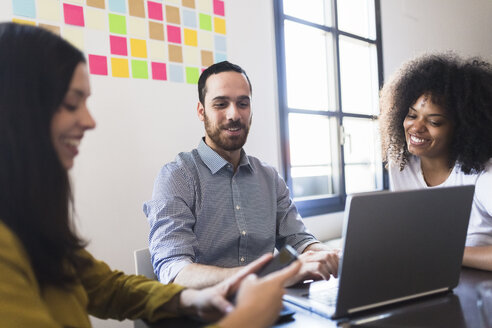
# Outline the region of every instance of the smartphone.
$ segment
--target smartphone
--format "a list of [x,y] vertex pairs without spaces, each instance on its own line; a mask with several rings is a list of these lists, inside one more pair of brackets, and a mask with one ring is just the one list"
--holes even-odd
[[255,273],[258,277],[262,277],[267,275],[278,270],[282,269],[286,267],[296,260],[297,260],[297,254],[296,250],[289,245],[285,245],[271,260]]

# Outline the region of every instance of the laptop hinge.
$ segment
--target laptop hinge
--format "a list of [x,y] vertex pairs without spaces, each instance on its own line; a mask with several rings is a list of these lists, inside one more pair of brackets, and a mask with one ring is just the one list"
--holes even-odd
[[445,292],[449,290],[449,287],[444,287],[446,288],[442,288],[426,292],[420,293],[415,294],[403,297],[390,300],[382,302],[370,304],[368,305],[352,308],[347,311],[349,314],[374,308],[390,304],[408,300],[429,295],[434,294]]

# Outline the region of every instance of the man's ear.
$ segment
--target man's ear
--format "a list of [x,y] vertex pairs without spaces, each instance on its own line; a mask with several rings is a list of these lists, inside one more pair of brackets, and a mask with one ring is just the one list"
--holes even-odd
[[204,107],[200,101],[199,101],[197,105],[197,112],[198,118],[202,121],[206,120],[205,119],[204,114],[205,116],[204,111],[205,111]]

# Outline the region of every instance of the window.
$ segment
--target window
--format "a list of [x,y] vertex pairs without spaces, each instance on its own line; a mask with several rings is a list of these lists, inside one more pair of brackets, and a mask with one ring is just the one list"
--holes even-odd
[[274,0],[275,10],[281,139],[284,176],[302,216],[307,216],[343,210],[346,194],[387,188],[383,173],[378,132],[378,92],[382,76],[379,0]]

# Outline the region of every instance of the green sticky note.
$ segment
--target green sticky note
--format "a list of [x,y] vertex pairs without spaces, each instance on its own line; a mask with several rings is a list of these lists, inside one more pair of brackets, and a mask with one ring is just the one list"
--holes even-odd
[[126,24],[126,20],[125,16],[113,14],[109,13],[109,28],[111,33],[122,34],[126,35],[127,33]]
[[212,31],[212,20],[210,15],[208,15],[200,13],[199,16],[199,21],[200,29],[206,30],[208,31]]
[[147,61],[137,60],[131,60],[132,76],[134,78],[148,79],[148,68]]
[[186,67],[186,82],[190,84],[197,84],[199,77],[199,69],[194,67]]

